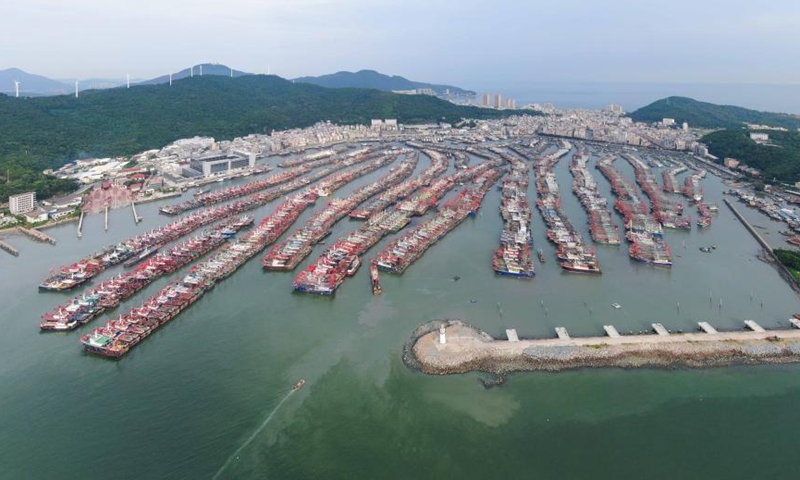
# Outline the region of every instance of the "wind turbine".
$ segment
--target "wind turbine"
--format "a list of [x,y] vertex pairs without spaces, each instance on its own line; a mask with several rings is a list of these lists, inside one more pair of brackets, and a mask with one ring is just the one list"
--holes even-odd
[[78,98],[79,96],[79,82],[77,79],[75,82],[75,98]]
[[15,98],[19,98],[19,90],[20,82],[15,80],[14,82],[15,90]]
[[169,85],[172,86],[172,75],[174,74],[170,73],[169,76]]
[[130,74],[126,74],[126,78],[127,88],[130,88]]
[[194,66],[192,66],[190,70],[191,70],[190,77],[191,78],[193,78],[194,70]]
[[230,77],[233,78],[233,68],[230,68]]
[[200,69],[200,75],[202,78],[203,74],[203,66],[201,63],[199,67]]

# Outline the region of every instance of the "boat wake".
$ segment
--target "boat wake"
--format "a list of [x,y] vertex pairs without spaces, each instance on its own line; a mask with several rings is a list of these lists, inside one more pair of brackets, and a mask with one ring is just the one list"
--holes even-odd
[[234,459],[238,459],[239,453],[243,450],[264,430],[275,414],[289,397],[299,389],[293,388],[276,406],[266,418],[262,424],[258,428],[225,462],[212,478],[212,480],[216,480]]

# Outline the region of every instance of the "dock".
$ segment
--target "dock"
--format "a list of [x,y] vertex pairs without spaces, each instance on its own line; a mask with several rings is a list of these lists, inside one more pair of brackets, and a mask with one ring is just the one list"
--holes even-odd
[[790,318],[789,320],[792,325],[797,328],[800,329],[800,320],[794,318]]
[[669,336],[670,334],[668,330],[660,323],[653,323],[652,326],[653,330],[659,335],[664,336]]
[[131,206],[133,214],[135,224],[138,224],[142,219],[142,218],[138,216],[135,206],[135,202],[131,201]]
[[23,234],[36,241],[48,243],[54,245],[56,244],[56,240],[48,235],[36,229],[30,229],[22,227],[17,227],[18,231]]
[[78,238],[82,238],[82,230],[85,212],[81,209],[81,211],[78,225],[77,230],[77,236]]
[[556,327],[555,330],[557,335],[559,339],[566,340],[570,339],[570,337],[567,331],[564,327]]
[[717,334],[718,332],[714,327],[710,325],[710,323],[703,321],[699,322],[698,321],[698,325],[705,333],[712,334]]
[[506,329],[506,335],[508,339],[509,342],[519,342],[519,339],[517,333],[515,329]]
[[759,332],[762,333],[766,331],[766,330],[754,321],[752,320],[745,320],[744,322],[746,326],[746,327],[755,332]]
[[615,338],[620,338],[621,336],[614,326],[612,325],[604,325],[603,327],[608,337]]
[[18,250],[14,247],[3,240],[0,240],[0,249],[4,250],[10,254],[14,256],[18,256],[19,254]]
[[106,206],[105,209],[105,215],[104,228],[106,232],[108,231],[109,223],[109,206]]

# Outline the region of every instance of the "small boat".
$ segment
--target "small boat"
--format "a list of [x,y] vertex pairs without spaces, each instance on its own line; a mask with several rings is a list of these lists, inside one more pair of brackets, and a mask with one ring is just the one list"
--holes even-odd
[[297,391],[301,389],[304,385],[305,384],[305,380],[301,378],[293,387],[293,391]]
[[622,306],[618,303],[612,303],[611,306],[616,309],[620,309],[621,307]]
[[454,281],[456,281],[460,280],[461,277],[458,275],[456,275],[452,277],[453,282]]
[[540,262],[544,264],[546,260],[546,258],[542,249],[538,249],[537,251],[537,255]]

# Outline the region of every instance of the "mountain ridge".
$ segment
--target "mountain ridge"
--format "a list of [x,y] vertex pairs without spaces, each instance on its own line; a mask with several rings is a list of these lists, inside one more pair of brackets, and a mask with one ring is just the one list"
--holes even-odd
[[709,128],[737,128],[745,126],[745,123],[781,127],[794,130],[800,127],[800,116],[783,113],[764,112],[731,105],[721,105],[700,101],[686,97],[672,96],[658,100],[627,115],[635,121],[648,122],[655,122],[660,121],[664,118],[673,118],[678,124],[686,122],[692,127]]
[[309,83],[329,88],[370,88],[385,91],[422,89],[429,88],[433,90],[439,95],[444,95],[449,89],[450,95],[463,95],[474,96],[475,92],[450,85],[435,84],[413,81],[397,75],[391,76],[373,70],[365,69],[356,72],[344,71],[318,76],[306,76],[292,79],[297,82]]

